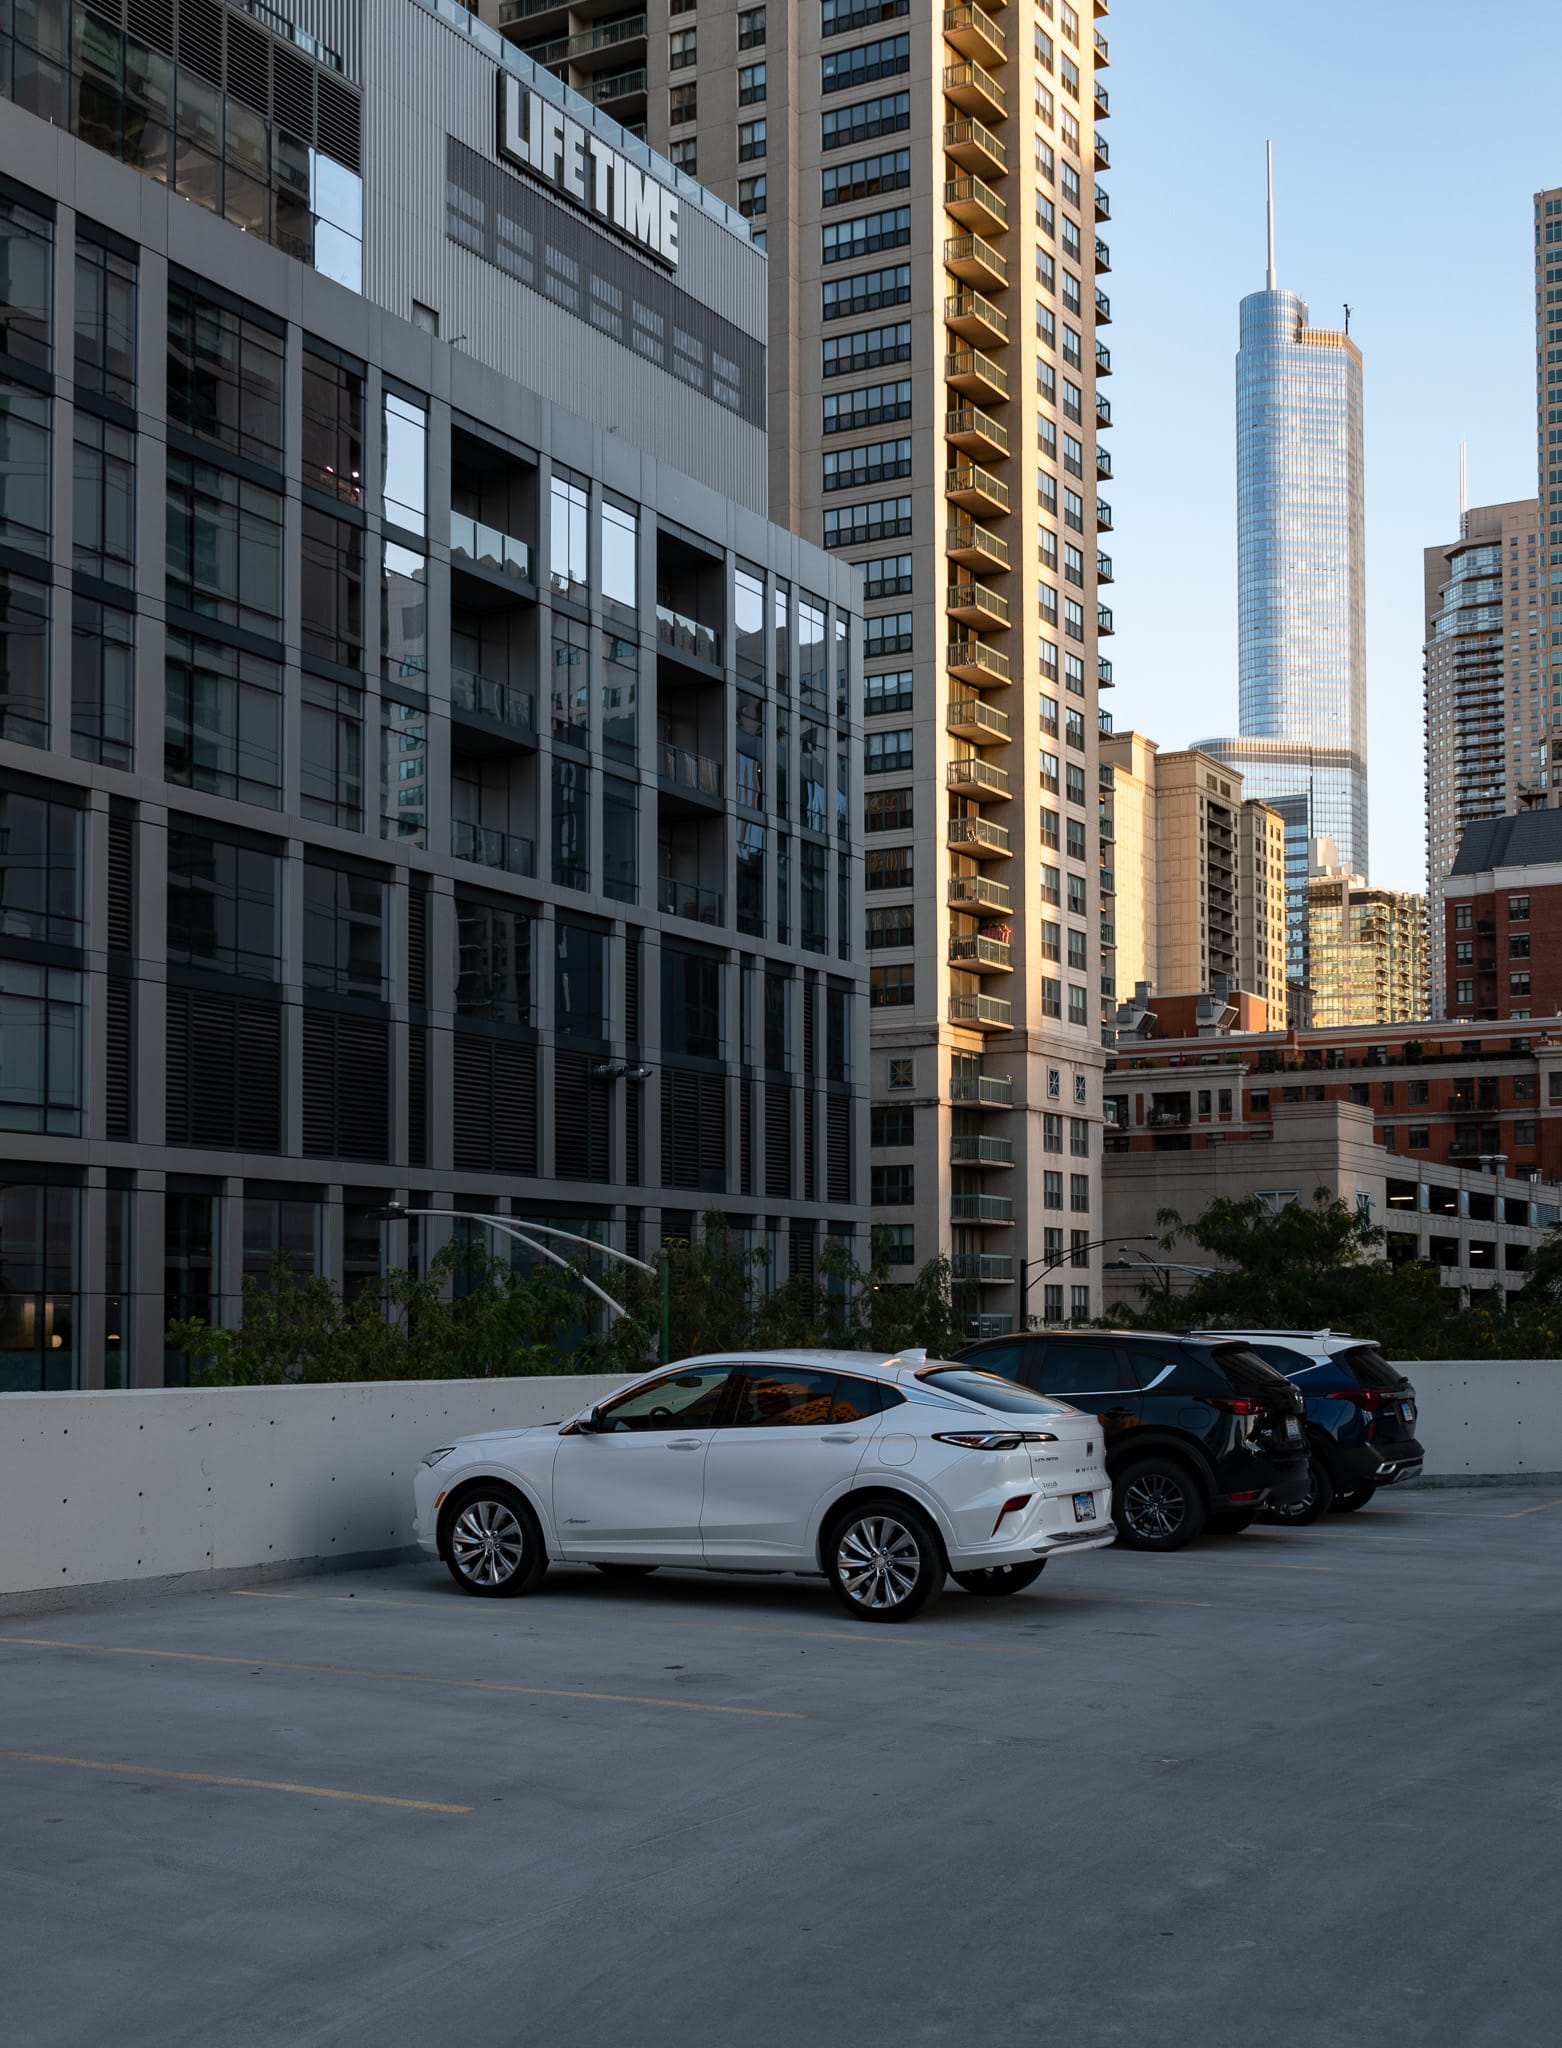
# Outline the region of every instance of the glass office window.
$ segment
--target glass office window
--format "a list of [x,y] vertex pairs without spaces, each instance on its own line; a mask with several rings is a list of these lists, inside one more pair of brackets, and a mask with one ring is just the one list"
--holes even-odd
[[194,285],[173,278],[169,284],[167,310],[169,424],[275,470],[282,466],[284,441],[283,400],[284,334],[255,308],[246,313],[204,297]]
[[75,379],[78,396],[89,394],[129,406],[136,401],[136,320],[137,264],[133,258],[88,239],[91,225],[78,219],[75,268]]
[[50,523],[50,447],[51,401],[39,391],[0,379],[0,542],[21,552],[42,557],[48,554]]
[[363,503],[364,378],[360,370],[333,357],[326,357],[306,347],[303,353],[302,386],[302,475],[305,485],[356,506]]
[[71,699],[72,754],[76,758],[126,770],[134,767],[135,719],[135,614],[79,596],[72,604]]
[[128,587],[133,583],[134,565],[136,437],[130,430],[78,409],[74,424],[73,531],[73,565],[76,571],[101,581]]
[[278,855],[256,846],[231,841],[185,823],[174,822],[168,831],[167,918],[167,956],[170,964],[196,967],[245,979],[274,982],[281,978],[281,865]]
[[427,529],[427,409],[396,392],[386,392],[383,413],[384,460],[383,506],[385,519],[421,536]]
[[282,671],[277,664],[212,641],[177,632],[168,633],[166,669],[165,770],[169,781],[272,809],[281,808]]
[[45,586],[0,568],[0,739],[38,747],[47,747],[49,710],[48,657],[49,592]]
[[44,370],[51,366],[53,223],[43,212],[0,194],[0,356]]

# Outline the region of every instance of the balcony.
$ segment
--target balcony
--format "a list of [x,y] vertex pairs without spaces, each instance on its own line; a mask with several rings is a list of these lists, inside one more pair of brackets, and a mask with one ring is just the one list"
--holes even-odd
[[1008,218],[1006,201],[978,176],[966,176],[946,180],[944,188],[944,204],[946,212],[963,225],[973,230],[994,234],[1006,231]]
[[1093,82],[1094,98],[1094,112],[1098,119],[1108,119],[1110,112],[1108,91],[1097,77]]
[[946,470],[944,490],[947,500],[967,511],[1006,516],[1010,509],[1010,496],[1008,486],[992,472],[974,464],[959,462]]
[[1101,67],[1105,67],[1110,63],[1108,39],[1097,29],[1093,37],[1096,64]]
[[675,916],[710,926],[720,926],[723,921],[723,898],[721,892],[663,874],[658,880],[658,908],[661,913]]
[[1094,242],[1095,272],[1099,274],[1109,272],[1111,268],[1109,245],[1098,235]]
[[946,844],[949,850],[978,860],[1007,857],[1010,849],[1010,836],[1008,830],[981,817],[966,816],[947,819]]
[[944,260],[946,269],[967,284],[992,288],[1005,288],[1008,280],[1007,260],[998,246],[973,233],[966,233],[945,239]]
[[468,670],[452,669],[450,673],[450,701],[453,719],[476,719],[485,728],[499,727],[508,736],[528,744],[535,740],[535,699],[531,692],[502,680]]
[[1097,286],[1094,293],[1097,325],[1107,325],[1111,323],[1111,306],[1109,296]]
[[1100,171],[1110,168],[1110,154],[1108,142],[1100,130],[1095,129],[1093,139],[1094,167]]
[[1099,635],[1104,636],[1112,635],[1115,631],[1112,610],[1107,606],[1098,604],[1097,622]]
[[535,844],[531,839],[457,819],[451,825],[451,849],[453,857],[510,874],[530,878],[535,876]]
[[1009,382],[1007,372],[1002,365],[980,351],[968,348],[952,351],[945,355],[945,382],[964,395],[992,400],[1002,400],[1008,397]]
[[1103,186],[1098,181],[1094,186],[1094,207],[1096,221],[1109,220],[1111,211],[1109,195]]
[[1113,515],[1112,508],[1109,502],[1098,498],[1096,505],[1096,521],[1098,528],[1104,531],[1110,531],[1113,527]]
[[987,586],[965,579],[951,579],[946,588],[946,615],[949,620],[987,630],[1006,629],[1011,621],[1008,600]]
[[[1007,1225],[1013,1222],[1014,1206],[1012,1197],[970,1193],[954,1193],[950,1199],[950,1217],[952,1222],[985,1225]],[[971,1000],[992,1001],[985,998],[972,998]]]
[[1009,551],[1007,543],[999,536],[978,523],[969,521],[955,521],[950,524],[946,534],[946,555],[951,560],[973,569],[989,568],[1007,570],[1009,566]]
[[1096,474],[1097,480],[1110,480],[1112,476],[1112,462],[1110,452],[1104,448],[1098,446],[1095,452]]
[[1096,566],[1098,583],[1110,584],[1114,581],[1113,564],[1111,556],[1098,549],[1096,557]]
[[981,874],[950,875],[948,882],[947,904],[950,908],[970,912],[991,911],[1008,914],[1011,908],[1011,892],[1008,885],[993,881]]
[[1006,343],[1009,331],[1007,315],[996,304],[978,292],[963,291],[945,297],[944,318],[949,329],[968,342],[992,346]]
[[647,70],[643,67],[635,67],[583,82],[577,89],[591,102],[598,106],[609,106],[621,101],[646,98],[648,83]]
[[1111,350],[1102,342],[1098,340],[1095,344],[1095,355],[1096,369],[1098,377],[1105,377],[1112,374]]
[[963,61],[943,67],[942,83],[946,99],[964,113],[1002,120],[1006,114],[1006,98],[1001,81],[996,75],[975,62]]
[[945,40],[964,57],[996,65],[1005,61],[1006,39],[1003,31],[982,7],[972,4],[949,5],[944,9],[942,27]]
[[969,172],[991,176],[1004,175],[1007,169],[1007,151],[1002,141],[979,120],[967,117],[945,123],[943,131],[943,144],[947,157]]
[[948,948],[948,960],[950,965],[972,973],[1012,972],[1011,943],[976,935],[951,935]]
[[946,442],[972,456],[1003,457],[1009,453],[1009,439],[1007,430],[996,418],[976,407],[964,406],[946,412],[945,430]]
[[1005,1137],[990,1137],[982,1134],[956,1133],[950,1137],[950,1164],[962,1166],[1013,1168],[1014,1160],[1013,1140]]
[[659,602],[656,609],[658,642],[679,654],[689,655],[714,666],[720,666],[722,655],[721,635],[716,630]]
[[723,772],[721,762],[665,741],[658,748],[658,771],[662,782],[719,801],[723,794]]
[[950,793],[968,795],[979,799],[990,798],[1007,799],[1010,794],[1009,777],[1006,770],[974,754],[956,757],[947,764],[946,785]]
[[[1014,1278],[1014,1260],[1013,1255],[957,1252],[951,1254],[949,1260],[951,1278],[958,1282],[985,1284],[1010,1284]],[[973,1318],[974,1324],[983,1326],[975,1334],[988,1335],[1005,1335],[1009,1328],[1008,1319],[1002,1316]]]
[[1098,654],[1097,661],[1098,686],[1102,688],[1109,688],[1114,687],[1112,662],[1107,658]]
[[1009,735],[1009,720],[1005,714],[973,696],[949,699],[946,716],[946,730],[956,736],[980,744],[1008,741]]
[[531,550],[526,542],[467,515],[452,511],[450,518],[450,549],[453,557],[461,557],[488,573],[526,582],[532,582]]
[[1098,708],[1098,731],[1103,738],[1113,736],[1114,728],[1113,714],[1106,710]]
[[956,1072],[951,1078],[950,1099],[952,1103],[999,1109],[1011,1108],[1013,1103],[1013,1082],[1006,1077],[991,1076]]
[[1098,392],[1095,396],[1095,415],[1098,428],[1110,428],[1112,424],[1112,413],[1110,401]]
[[542,49],[528,51],[535,62],[548,65],[561,61],[583,64],[593,58],[647,38],[647,16],[641,13],[560,39]]
[[1008,656],[973,638],[948,642],[946,653],[946,664],[950,676],[982,686],[1008,686],[1012,679]]

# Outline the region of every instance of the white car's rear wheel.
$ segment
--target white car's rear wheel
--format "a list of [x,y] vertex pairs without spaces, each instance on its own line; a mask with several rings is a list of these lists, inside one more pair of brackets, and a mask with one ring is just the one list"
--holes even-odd
[[825,1568],[837,1595],[849,1612],[860,1619],[882,1622],[901,1622],[915,1617],[939,1589],[948,1570],[937,1534],[927,1517],[907,1502],[885,1498],[857,1503],[835,1524],[825,1545]]
[[540,1526],[530,1506],[519,1493],[497,1481],[480,1482],[458,1494],[444,1509],[441,1550],[453,1578],[465,1591],[487,1597],[513,1597],[532,1590],[546,1571],[548,1560]]

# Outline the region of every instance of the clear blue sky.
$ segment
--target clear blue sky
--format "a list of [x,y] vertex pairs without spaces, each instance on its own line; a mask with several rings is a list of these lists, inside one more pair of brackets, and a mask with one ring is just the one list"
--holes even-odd
[[1107,644],[1119,686],[1102,699],[1121,728],[1132,724],[1167,748],[1236,729],[1234,366],[1239,298],[1264,284],[1264,139],[1275,140],[1278,283],[1304,296],[1317,323],[1335,326],[1348,300],[1365,370],[1368,667],[1372,880],[1396,887],[1424,887],[1421,649],[1422,548],[1457,532],[1458,442],[1468,440],[1471,504],[1534,495],[1535,471],[1531,196],[1562,180],[1562,131],[1553,112],[1562,56],[1562,11],[1553,0],[1514,0],[1485,14],[1449,0],[1317,0],[1305,11],[1248,0],[1120,0],[1098,25],[1110,38],[1111,222],[1098,230],[1112,246],[1111,323],[1114,482],[1102,488],[1114,505],[1115,639]]

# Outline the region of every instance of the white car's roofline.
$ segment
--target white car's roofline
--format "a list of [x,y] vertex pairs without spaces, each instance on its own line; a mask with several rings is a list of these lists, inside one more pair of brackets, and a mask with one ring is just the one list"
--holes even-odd
[[696,1355],[673,1361],[644,1375],[649,1378],[662,1372],[716,1365],[773,1365],[822,1370],[830,1369],[889,1380],[910,1380],[931,1366],[954,1365],[953,1361],[930,1360],[924,1350],[910,1348],[891,1354],[828,1348],[799,1348],[760,1351],[734,1350]]

